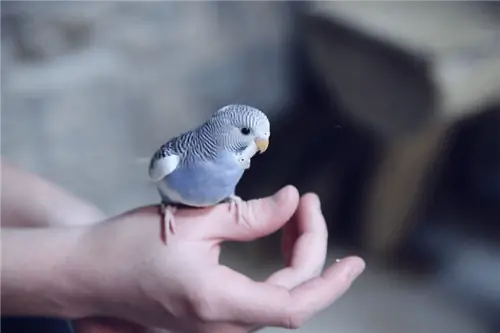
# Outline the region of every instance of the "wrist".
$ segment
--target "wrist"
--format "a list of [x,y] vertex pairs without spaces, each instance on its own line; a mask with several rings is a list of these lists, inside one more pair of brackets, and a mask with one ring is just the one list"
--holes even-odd
[[85,232],[83,228],[44,228],[14,229],[2,228],[2,235],[3,250],[2,255],[2,273],[1,277],[2,289],[2,315],[22,315],[49,316],[69,318],[75,318],[85,314],[85,302],[79,298],[79,294],[71,290],[73,284],[66,281],[67,272],[73,265],[69,264],[73,259],[74,250],[80,239]]
[[84,226],[93,224],[103,220],[106,216],[96,206],[70,193],[56,185],[36,175],[25,171],[1,159],[1,181],[2,191],[1,202],[2,206],[1,215],[1,226],[20,227],[51,227]]
[[[65,281],[67,291],[72,294],[72,300],[79,306],[76,315],[82,317],[100,316],[126,318],[132,313],[141,311],[141,304],[144,304],[144,291],[139,287],[141,265],[144,261],[140,250],[142,241],[141,232],[144,228],[144,224],[134,224],[123,223],[119,217],[86,228],[73,249],[73,253],[62,271],[63,281]],[[136,306],[137,310],[130,310]]]

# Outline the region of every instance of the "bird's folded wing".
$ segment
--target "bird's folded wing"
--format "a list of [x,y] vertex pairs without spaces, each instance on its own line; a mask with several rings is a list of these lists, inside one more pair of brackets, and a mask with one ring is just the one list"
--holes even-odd
[[180,162],[180,156],[170,151],[165,147],[161,147],[154,155],[151,160],[149,168],[149,174],[150,178],[154,181],[159,181],[174,171],[178,166]]

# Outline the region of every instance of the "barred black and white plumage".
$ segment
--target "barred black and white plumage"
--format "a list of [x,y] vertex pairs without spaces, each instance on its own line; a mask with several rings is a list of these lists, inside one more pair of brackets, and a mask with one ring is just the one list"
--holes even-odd
[[158,185],[158,189],[164,209],[166,223],[170,225],[174,234],[173,219],[173,206],[180,204],[185,206],[202,207],[213,205],[226,200],[238,205],[241,200],[235,194],[235,189],[245,170],[250,167],[250,160],[258,151],[263,152],[267,149],[270,135],[270,125],[269,121],[263,112],[255,108],[244,105],[229,105],[220,109],[205,123],[196,129],[182,134],[172,139],[163,145],[154,153],[149,165],[149,175]]
[[268,120],[263,112],[255,108],[244,105],[228,105],[216,111],[212,117],[207,122],[195,129],[184,133],[172,139],[161,146],[154,154],[151,159],[149,166],[149,171],[153,168],[156,161],[170,155],[177,155],[181,156],[181,164],[192,162],[192,160],[214,160],[221,149],[237,153],[242,151],[248,146],[248,142],[244,140],[239,141],[237,135],[224,135],[227,128],[232,126],[241,127],[255,128],[262,124],[268,129],[263,132],[269,132]]

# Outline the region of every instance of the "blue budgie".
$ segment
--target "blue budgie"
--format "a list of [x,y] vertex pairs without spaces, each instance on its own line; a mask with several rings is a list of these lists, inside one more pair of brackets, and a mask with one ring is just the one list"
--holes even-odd
[[249,168],[251,158],[258,152],[262,153],[267,150],[270,136],[270,122],[263,112],[250,106],[233,104],[223,107],[215,112],[209,120],[199,127],[176,137],[164,144],[155,152],[150,161],[149,168],[149,176],[156,183],[162,202],[161,206],[162,220],[161,237],[163,242],[167,244],[167,234],[175,235],[175,225],[174,214],[178,206],[203,207],[211,206],[223,202],[230,202],[230,211],[237,210],[237,220],[240,224],[242,199],[235,194],[235,189],[245,170]]

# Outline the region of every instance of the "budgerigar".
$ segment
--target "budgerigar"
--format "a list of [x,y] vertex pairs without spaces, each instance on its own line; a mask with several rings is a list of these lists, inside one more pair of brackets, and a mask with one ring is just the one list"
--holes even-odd
[[234,104],[223,107],[215,112],[209,120],[199,127],[176,137],[164,144],[154,153],[149,165],[149,176],[155,182],[162,201],[161,205],[162,221],[161,239],[167,244],[167,234],[175,234],[175,225],[174,214],[178,205],[194,207],[205,207],[215,205],[222,202],[230,202],[230,211],[237,210],[237,222],[241,221],[241,198],[235,194],[235,189],[245,170],[249,168],[251,158],[258,152],[264,153],[268,147],[270,135],[270,123],[266,115],[258,109],[245,105]]

